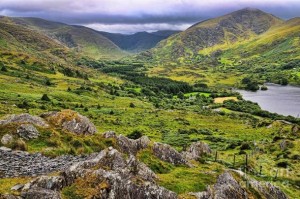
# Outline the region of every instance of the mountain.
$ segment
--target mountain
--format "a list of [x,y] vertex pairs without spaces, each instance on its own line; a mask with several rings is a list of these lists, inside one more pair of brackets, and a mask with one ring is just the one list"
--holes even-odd
[[101,34],[106,37],[112,41],[123,50],[133,52],[140,52],[155,47],[156,44],[172,35],[177,33],[181,31],[164,30],[163,31],[159,31],[150,33],[146,32],[140,32],[133,34],[129,35],[125,34],[117,34],[105,32],[98,32]]
[[300,76],[293,70],[299,66],[300,51],[299,44],[300,22],[299,17],[285,21],[277,17],[257,9],[246,8],[214,19],[210,19],[196,24],[192,26],[185,31],[174,35],[161,42],[154,48],[147,52],[143,52],[138,57],[153,61],[154,65],[149,72],[152,75],[167,76],[173,79],[191,82],[201,81],[211,85],[224,85],[237,86],[243,77],[249,76],[262,82],[272,82],[276,83],[287,82],[300,85]]
[[35,18],[6,18],[6,22],[13,23],[20,26],[39,32],[40,34],[44,34],[53,39],[57,41],[63,45],[80,53],[86,56],[97,59],[104,58],[118,58],[127,54],[122,50],[111,41],[97,32],[92,29],[86,27],[80,26],[76,26],[68,25],[63,23],[48,21],[43,19]]
[[250,39],[267,31],[272,27],[282,23],[284,21],[272,15],[256,9],[246,8],[214,19],[210,19],[196,24],[187,29],[187,30],[172,36],[166,40],[161,42],[155,50],[154,48],[154,54],[160,55],[165,57],[166,56],[171,59],[178,58],[186,56],[191,57],[197,55],[201,51],[205,52],[216,47],[223,49],[230,46],[235,43],[244,41]]

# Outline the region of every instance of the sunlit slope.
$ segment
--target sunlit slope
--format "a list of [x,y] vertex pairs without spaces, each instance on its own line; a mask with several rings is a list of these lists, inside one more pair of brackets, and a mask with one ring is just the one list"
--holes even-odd
[[272,15],[256,9],[251,9],[247,8],[247,9],[240,10],[218,18],[208,20],[194,25],[185,31],[170,37],[170,38],[161,42],[157,48],[153,50],[154,55],[156,58],[171,59],[179,59],[196,56],[198,53],[205,54],[209,54],[217,48],[220,49],[226,49],[232,46],[233,44],[249,40],[265,32],[274,26],[281,24],[282,20]]
[[57,22],[49,21],[37,18],[7,18],[10,22],[39,32],[48,36],[56,40],[67,47],[76,51],[86,56],[97,59],[102,58],[118,58],[124,56],[125,54],[122,50],[111,41],[97,32],[91,29],[81,26],[73,26]]

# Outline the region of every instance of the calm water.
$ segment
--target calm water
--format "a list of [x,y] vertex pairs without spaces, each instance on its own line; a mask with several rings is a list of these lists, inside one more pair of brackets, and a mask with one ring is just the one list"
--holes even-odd
[[257,102],[261,107],[261,108],[265,110],[283,115],[290,115],[296,117],[300,117],[300,87],[287,86],[283,86],[272,84],[267,84],[265,85],[269,88],[268,89],[267,91],[262,91],[252,92],[241,90],[236,90],[242,95],[245,100],[249,100],[253,102]]

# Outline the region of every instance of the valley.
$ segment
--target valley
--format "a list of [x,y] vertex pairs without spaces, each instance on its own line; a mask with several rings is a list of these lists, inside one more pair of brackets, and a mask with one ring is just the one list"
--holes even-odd
[[[89,28],[32,18],[0,17],[0,24],[0,175],[0,198],[61,198],[65,199],[98,198],[132,198],[135,194],[142,198],[164,198],[207,198],[203,196],[220,194],[219,198],[300,198],[300,120],[294,112],[277,112],[250,101],[250,95],[254,98],[262,94],[272,92],[274,88],[265,83],[300,85],[299,18],[286,21],[256,9],[243,9],[224,16],[198,23],[183,32],[164,31],[163,39],[152,36],[159,33],[144,33],[141,40],[130,47],[130,41],[137,40],[136,35],[125,41],[124,35],[98,32]],[[297,111],[299,99],[297,87],[287,86],[288,92],[282,90],[281,95],[294,96],[291,103],[285,98],[281,99]],[[240,94],[234,89],[261,90],[265,84],[270,90],[249,93],[243,90]],[[30,125],[25,134],[20,133],[23,125]],[[271,105],[281,106],[277,97]],[[266,104],[270,104],[270,100],[266,99]]]

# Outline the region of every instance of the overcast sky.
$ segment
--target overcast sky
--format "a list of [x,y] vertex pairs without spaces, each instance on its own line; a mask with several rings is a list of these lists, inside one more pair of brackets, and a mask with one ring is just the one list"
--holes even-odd
[[247,7],[258,8],[285,19],[293,18],[300,15],[300,0],[0,0],[0,15],[11,16],[19,16],[36,17],[73,24],[84,25],[99,30],[114,32],[131,33],[141,31],[152,31],[169,29],[178,30],[183,30],[195,23],[209,18],[216,17],[240,9]]

